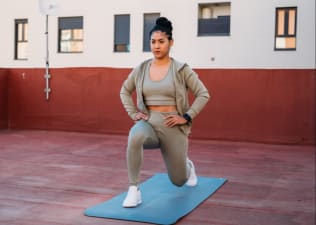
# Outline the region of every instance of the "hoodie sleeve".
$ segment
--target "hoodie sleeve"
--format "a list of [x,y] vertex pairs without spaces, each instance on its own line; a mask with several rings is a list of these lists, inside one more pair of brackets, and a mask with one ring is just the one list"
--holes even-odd
[[138,72],[138,69],[136,68],[132,70],[132,71],[128,76],[126,80],[124,81],[120,91],[120,98],[123,105],[123,106],[130,117],[134,120],[135,116],[138,111],[133,99],[132,95],[135,90],[136,86],[136,76]]
[[188,66],[184,66],[183,70],[184,78],[186,85],[191,92],[192,92],[195,97],[193,102],[192,103],[192,104],[186,112],[192,119],[198,115],[210,99],[210,95],[209,92],[203,83],[199,78],[197,74]]

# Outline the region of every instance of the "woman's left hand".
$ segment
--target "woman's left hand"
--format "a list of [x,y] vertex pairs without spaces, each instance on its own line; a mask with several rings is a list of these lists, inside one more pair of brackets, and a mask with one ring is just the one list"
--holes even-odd
[[182,125],[187,123],[187,120],[182,117],[183,116],[177,115],[169,115],[165,117],[164,118],[164,125],[168,127],[172,127],[176,125]]

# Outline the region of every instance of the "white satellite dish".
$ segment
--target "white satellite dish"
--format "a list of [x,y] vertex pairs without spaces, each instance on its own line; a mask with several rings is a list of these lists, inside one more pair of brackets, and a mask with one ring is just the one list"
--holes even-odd
[[58,0],[39,0],[39,11],[44,15],[54,15],[58,14],[59,8],[59,4]]

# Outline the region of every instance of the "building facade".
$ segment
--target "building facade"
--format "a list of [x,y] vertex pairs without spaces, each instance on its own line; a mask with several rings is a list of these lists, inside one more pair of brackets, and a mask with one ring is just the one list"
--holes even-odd
[[[89,2],[70,0],[49,1],[58,3],[57,12],[50,16],[48,25],[49,37],[50,63],[52,67],[112,67],[129,68],[134,66],[142,60],[151,56],[150,52],[144,50],[144,20],[158,15],[168,17],[173,23],[175,44],[171,54],[183,61],[186,61],[195,68],[268,68],[283,69],[287,68],[304,69],[315,67],[315,0],[300,1],[296,0],[262,1],[244,0],[233,0],[229,1],[219,0],[175,0],[169,1],[163,0],[158,3],[151,0],[137,0],[131,1],[123,0],[109,1],[93,0]],[[42,67],[45,56],[45,16],[39,12],[39,0],[20,1],[13,0],[1,7],[1,22],[3,31],[6,35],[2,35],[1,49],[7,54],[1,54],[0,67]],[[58,32],[60,19],[81,17],[82,38],[82,51],[66,55],[59,51],[59,41]],[[287,18],[289,23],[278,29],[284,29],[285,26],[293,26],[296,41],[294,50],[284,51],[279,51],[275,49],[277,23],[276,12],[279,8],[294,9],[296,13],[292,18]],[[19,20],[27,20],[27,60],[15,60],[14,47],[15,34],[14,29],[14,21]],[[210,24],[219,17],[228,17],[228,30],[208,31],[202,29],[203,21]],[[123,40],[115,40],[115,18],[119,16],[127,16],[128,26],[123,22],[122,27],[130,30],[120,34],[130,37],[120,38]],[[125,41],[128,46],[128,52],[114,52],[115,41]],[[213,27],[220,26],[221,21],[214,21]],[[70,22],[69,26],[76,26]],[[68,27],[66,21],[64,26]]]
[[[52,129],[96,132],[127,133],[130,124],[119,102],[118,94],[121,84],[131,69],[142,61],[151,57],[148,32],[157,16],[165,16],[173,22],[173,32],[175,43],[170,54],[180,61],[184,61],[197,71],[211,92],[212,99],[205,109],[195,121],[192,136],[197,138],[284,143],[298,143],[315,144],[315,0],[279,0],[275,1],[243,0],[163,0],[158,3],[152,0],[80,1],[71,0],[47,1],[50,5],[43,5],[42,1],[32,0],[26,1],[10,0],[0,10],[2,30],[0,62],[0,127],[7,128]],[[44,76],[46,65],[49,65],[49,77]]]

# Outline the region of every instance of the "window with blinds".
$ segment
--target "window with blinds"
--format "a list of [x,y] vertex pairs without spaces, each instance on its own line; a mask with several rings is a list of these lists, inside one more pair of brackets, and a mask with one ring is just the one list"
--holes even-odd
[[143,51],[145,52],[149,52],[151,51],[150,46],[150,32],[151,30],[155,25],[156,20],[159,16],[160,18],[160,13],[145,13],[144,16],[143,33]]
[[114,15],[114,52],[129,52],[130,50],[130,15],[128,14],[124,15]]
[[230,2],[217,2],[215,3],[203,3],[198,5],[198,36],[230,36],[231,4]]
[[61,53],[79,53],[83,52],[83,17],[61,17],[59,18],[58,19],[58,52]]

